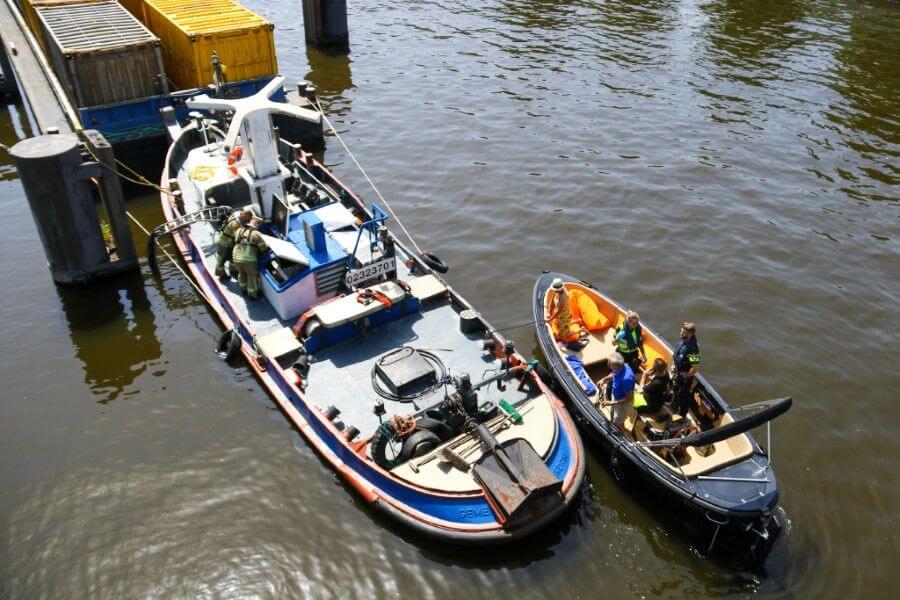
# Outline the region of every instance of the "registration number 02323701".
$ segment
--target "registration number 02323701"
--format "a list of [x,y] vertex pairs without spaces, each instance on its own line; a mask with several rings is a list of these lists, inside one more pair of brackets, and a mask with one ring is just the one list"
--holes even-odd
[[358,269],[352,270],[347,273],[345,281],[348,286],[354,286],[378,277],[396,269],[396,264],[395,258],[391,257],[363,266]]

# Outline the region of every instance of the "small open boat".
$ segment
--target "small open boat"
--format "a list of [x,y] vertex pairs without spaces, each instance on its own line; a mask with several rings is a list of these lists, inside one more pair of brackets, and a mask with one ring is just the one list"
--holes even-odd
[[[226,328],[218,348],[225,358],[242,355],[281,409],[314,448],[363,498],[387,515],[428,535],[459,543],[501,542],[519,538],[551,522],[577,497],[584,471],[582,444],[575,425],[561,403],[517,352],[439,275],[447,269],[433,254],[411,251],[391,233],[389,215],[376,205],[367,206],[301,147],[279,138],[271,116],[317,121],[321,114],[269,99],[284,83],[279,76],[255,96],[243,99],[217,99],[199,95],[186,103],[197,112],[187,124],[167,123],[172,140],[161,179],[162,208],[167,222],[152,232],[151,245],[161,235],[172,234],[197,288]],[[218,224],[238,209],[249,210],[262,220],[260,230],[268,247],[258,258],[263,299],[247,299],[233,279],[215,277]]]
[[[663,490],[675,498],[700,525],[711,532],[709,551],[726,544],[759,560],[766,556],[782,527],[782,513],[777,507],[778,493],[775,475],[768,455],[750,435],[749,430],[768,422],[788,410],[792,399],[786,398],[753,405],[760,411],[740,419],[735,419],[734,412],[699,373],[696,378],[702,406],[692,406],[683,420],[665,406],[656,413],[645,417],[629,406],[623,431],[611,422],[610,407],[599,404],[601,391],[591,384],[609,373],[608,359],[615,349],[613,342],[617,328],[625,321],[626,309],[598,291],[590,284],[559,273],[546,272],[537,280],[533,298],[538,340],[552,372],[564,391],[579,422],[610,454],[610,466],[618,479],[635,474],[656,489]],[[562,280],[572,299],[589,300],[589,311],[597,309],[588,334],[573,345],[560,342],[547,318],[551,312],[552,282],[556,277]],[[673,351],[662,338],[642,323],[645,353],[649,365],[658,357],[671,364]]]

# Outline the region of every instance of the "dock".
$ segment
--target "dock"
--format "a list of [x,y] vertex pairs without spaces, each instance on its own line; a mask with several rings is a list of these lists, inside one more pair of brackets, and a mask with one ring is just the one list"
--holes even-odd
[[[0,0],[0,70],[0,93],[19,95],[33,135],[9,149],[20,175],[54,280],[60,283],[85,283],[139,266],[126,215],[121,179],[136,182],[134,177],[122,177],[120,167],[138,174],[150,182],[157,181],[170,139],[165,120],[184,123],[190,118],[186,100],[201,94],[216,98],[240,98],[255,95],[278,75],[273,32],[275,26],[233,0],[192,0],[191,11],[185,12],[186,3],[165,0],[119,1],[113,0],[61,0],[50,3],[27,0]],[[281,138],[310,150],[325,145],[322,123],[295,123],[276,116],[272,118]],[[315,88],[303,81],[293,89],[278,88],[271,99],[316,111]]]
[[[25,24],[20,13],[11,0],[0,0],[0,39],[3,45],[3,64],[5,78],[14,80],[20,96],[23,100],[32,127],[35,132],[46,133],[54,131],[63,132],[75,132],[82,128],[76,113],[62,92],[60,85],[41,52],[36,40]],[[5,72],[8,64],[11,68],[9,73]]]

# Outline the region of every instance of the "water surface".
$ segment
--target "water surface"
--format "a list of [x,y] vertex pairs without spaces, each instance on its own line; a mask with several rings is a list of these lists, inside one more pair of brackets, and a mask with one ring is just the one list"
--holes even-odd
[[[0,154],[0,196],[4,217],[0,359],[0,598],[397,596],[431,598],[478,596],[545,597],[772,595],[809,597],[896,596],[898,555],[897,392],[900,177],[900,6],[891,2],[688,0],[351,3],[351,54],[326,53],[305,49],[298,3],[249,0],[246,4],[275,22],[281,71],[292,80],[311,79],[343,137],[417,239],[453,265],[448,279],[499,327],[528,321],[530,292],[538,272],[548,267],[580,276],[639,312],[670,341],[685,318],[697,322],[707,376],[733,405],[793,394],[795,407],[775,424],[773,452],[790,526],[762,570],[707,559],[666,508],[614,483],[596,451],[587,466],[594,491],[565,521],[526,544],[490,552],[442,548],[410,536],[370,512],[311,451],[244,368],[225,365],[211,352],[220,328],[174,267],[164,266],[161,280],[143,273],[87,290],[54,286],[10,159]],[[323,159],[369,201],[376,199],[339,144],[330,139]],[[19,106],[0,111],[2,144],[27,135]],[[132,199],[130,209],[148,225],[161,220],[156,197]],[[529,327],[508,332],[526,352],[537,345]]]

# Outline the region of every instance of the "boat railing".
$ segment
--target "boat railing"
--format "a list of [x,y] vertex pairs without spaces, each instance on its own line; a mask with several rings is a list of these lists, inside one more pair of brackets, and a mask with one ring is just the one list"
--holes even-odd
[[358,231],[356,241],[352,253],[348,256],[346,269],[349,271],[352,267],[361,240],[364,233],[368,233],[369,237],[369,247],[371,252],[378,243],[378,231],[380,227],[388,218],[388,214],[376,204],[372,203],[372,212],[373,218],[361,224]]
[[[740,407],[730,408],[730,412],[739,412],[749,410],[759,410],[753,414],[723,426],[681,438],[640,442],[634,445],[645,448],[707,445],[728,439],[745,433],[751,429],[765,423],[767,428],[766,457],[767,461],[765,466],[770,466],[772,462],[772,435],[771,422],[789,409],[792,404],[792,398],[786,397],[749,404]],[[722,481],[735,481],[761,483],[769,483],[769,478],[748,478],[711,476],[697,475],[697,480]],[[676,463],[685,480],[689,480],[677,460]]]

